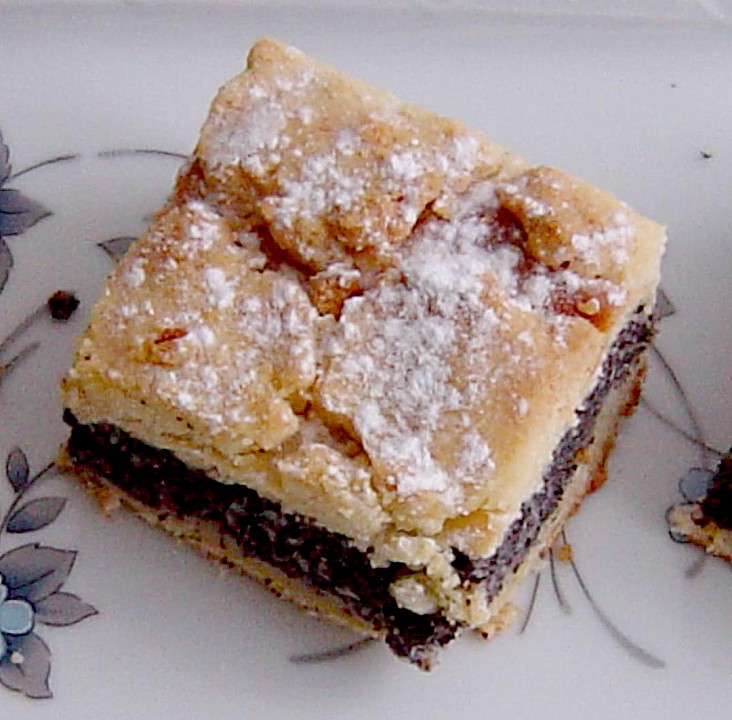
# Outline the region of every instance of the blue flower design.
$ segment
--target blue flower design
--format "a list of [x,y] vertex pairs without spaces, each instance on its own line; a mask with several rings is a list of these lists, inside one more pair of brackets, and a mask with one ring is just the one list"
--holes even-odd
[[675,507],[689,507],[699,502],[705,497],[714,478],[714,472],[706,468],[692,467],[687,472],[679,481],[679,491],[684,500],[683,504],[671,506],[666,513],[666,520],[671,539],[681,544],[689,542],[689,538],[673,520]]
[[[73,594],[61,590],[72,571],[77,552],[33,543],[15,547],[0,556],[0,684],[32,698],[50,698],[52,694],[49,684],[51,668],[51,653],[45,642],[35,631],[38,625],[62,627],[73,625],[95,614],[96,609]],[[27,457],[21,448],[16,447],[6,456],[5,475],[15,497],[0,521],[0,539],[7,533],[16,535],[39,531],[53,523],[65,507],[66,499],[58,496],[44,496],[29,500],[27,496],[53,467],[53,463],[32,475]]]
[[[73,594],[61,590],[74,565],[76,552],[31,543],[17,547],[0,555],[0,685],[31,698],[50,698],[51,651],[35,630],[38,625],[62,627],[73,625],[95,614],[96,609]],[[14,498],[0,519],[0,541],[6,533],[15,535],[39,531],[54,522],[65,507],[66,498],[50,496],[28,499],[28,494],[53,467],[54,462],[31,476],[28,460],[22,449],[15,447],[6,458],[5,474]],[[19,190],[7,187],[8,182],[40,167],[74,159],[79,155],[64,155],[49,159],[13,174],[9,149],[0,133],[0,294],[4,289],[15,261],[6,238],[20,235],[51,213],[40,204],[24,196]],[[51,314],[54,319],[66,320],[79,302],[69,293],[56,293],[42,310]],[[21,337],[39,316],[40,309],[33,312],[0,342],[0,353]],[[7,362],[0,363],[0,382],[6,378],[9,372],[40,345],[36,342],[28,345]]]
[[35,623],[33,606],[27,600],[18,598],[8,599],[9,590],[4,582],[4,578],[0,574],[0,660],[6,655],[8,647],[7,636],[15,637],[27,635],[32,631]]

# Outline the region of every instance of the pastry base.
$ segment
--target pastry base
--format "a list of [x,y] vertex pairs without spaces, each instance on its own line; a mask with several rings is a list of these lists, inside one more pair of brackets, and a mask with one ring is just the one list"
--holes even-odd
[[[223,566],[256,580],[276,596],[291,601],[309,613],[368,636],[380,637],[384,634],[348,611],[343,602],[331,594],[307,586],[300,579],[292,578],[265,562],[242,555],[232,538],[220,533],[216,524],[195,518],[160,517],[158,512],[129,495],[87,466],[75,463],[63,449],[59,458],[59,466],[77,477],[89,495],[96,500],[107,515],[124,506],[148,523],[193,546]],[[620,419],[632,412],[638,401],[645,365],[642,358],[637,361],[624,382],[610,391],[597,418],[592,443],[581,451],[574,476],[566,488],[561,502],[542,528],[537,540],[516,572],[504,581],[502,589],[491,604],[491,620],[476,629],[486,639],[506,628],[518,614],[510,603],[510,598],[525,577],[543,565],[549,549],[569,518],[576,510],[586,495],[603,484],[606,477],[606,460],[613,447]]]
[[674,506],[668,514],[668,520],[674,532],[682,536],[685,540],[705,549],[707,553],[720,557],[732,563],[732,531],[725,529],[710,521],[703,525],[697,524],[694,519],[695,514],[700,513],[699,503],[687,503]]

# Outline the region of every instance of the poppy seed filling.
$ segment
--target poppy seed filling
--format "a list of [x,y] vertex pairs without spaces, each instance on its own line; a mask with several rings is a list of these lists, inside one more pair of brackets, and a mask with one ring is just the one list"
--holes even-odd
[[[169,451],[157,449],[134,438],[112,424],[80,424],[68,409],[63,418],[72,429],[67,452],[75,467],[115,485],[133,499],[153,509],[161,520],[169,516],[214,524],[218,532],[233,539],[244,556],[258,558],[314,590],[337,596],[348,612],[371,623],[375,629],[383,631],[393,651],[419,664],[428,664],[431,650],[452,640],[460,627],[440,613],[420,615],[399,607],[389,591],[392,582],[412,572],[403,564],[393,562],[386,567],[372,567],[368,554],[357,549],[346,536],[322,528],[307,517],[284,512],[279,504],[267,499],[245,486],[219,483],[201,471],[189,468]],[[522,504],[520,516],[513,522],[496,552],[488,558],[471,558],[456,550],[453,565],[465,584],[482,584],[490,602],[499,592],[507,578],[518,569],[538,535],[541,528],[557,508],[577,468],[577,453],[592,443],[595,421],[610,391],[628,379],[653,335],[653,322],[642,307],[618,335],[604,361],[599,378],[577,414],[577,423],[563,435],[543,476],[543,487]]]
[[699,525],[703,525],[711,520],[721,528],[732,531],[732,449],[721,460],[707,494],[700,503],[701,515],[695,522]]

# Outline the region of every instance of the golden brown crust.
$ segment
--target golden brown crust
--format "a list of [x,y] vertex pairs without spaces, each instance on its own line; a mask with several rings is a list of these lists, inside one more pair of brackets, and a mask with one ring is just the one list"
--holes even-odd
[[223,87],[214,102],[197,147],[167,206],[110,277],[64,384],[64,401],[81,422],[111,422],[223,482],[246,484],[272,500],[374,550],[374,563],[403,562],[423,574],[420,582],[460,621],[477,622],[476,611],[453,599],[459,579],[451,564],[452,546],[473,557],[486,557],[498,546],[524,500],[536,490],[556,444],[576,421],[575,412],[595,383],[604,355],[637,306],[652,307],[664,240],[663,230],[605,193],[550,168],[532,167],[459,124],[406,104],[268,39],[253,47],[246,71]]
[[239,222],[243,216],[265,223],[277,244],[317,271],[339,261],[349,261],[354,252],[372,252],[379,257],[406,239],[426,205],[463,191],[476,180],[496,175],[505,151],[456,122],[402,102],[383,91],[349,77],[268,38],[257,43],[249,54],[246,71],[226,84],[217,95],[194,155],[201,164],[208,192],[220,193],[222,212]]
[[704,549],[708,553],[732,562],[732,531],[721,527],[712,521],[708,521],[703,524],[698,524],[695,520],[701,519],[702,515],[698,503],[686,503],[674,506],[668,514],[668,519],[673,532],[680,535],[687,541]]

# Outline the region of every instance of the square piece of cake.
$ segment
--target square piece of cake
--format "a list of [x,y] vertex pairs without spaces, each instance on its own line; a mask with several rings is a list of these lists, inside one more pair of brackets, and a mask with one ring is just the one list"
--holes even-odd
[[394,653],[428,669],[437,650],[466,628],[491,634],[508,622],[514,586],[534,568],[584,494],[601,482],[619,418],[637,401],[664,243],[664,230],[605,193],[551,168],[532,166],[460,124],[405,103],[271,40],[262,40],[251,50],[246,71],[222,87],[168,202],[108,279],[63,385],[64,415],[72,430],[62,461],[108,509],[120,504],[313,612],[385,639]]

